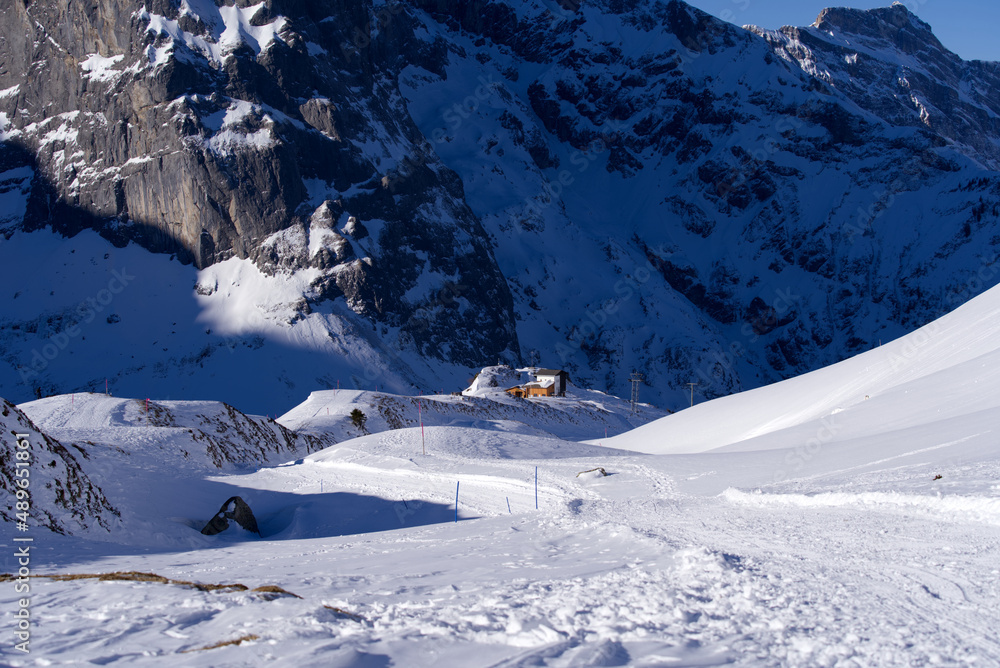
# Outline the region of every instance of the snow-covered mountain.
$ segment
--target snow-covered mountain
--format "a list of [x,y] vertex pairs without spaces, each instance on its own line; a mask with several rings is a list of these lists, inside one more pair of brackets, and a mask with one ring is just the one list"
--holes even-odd
[[258,413],[285,412],[307,391],[348,387],[411,393],[461,388],[473,368],[519,360],[567,369],[577,384],[627,396],[630,372],[644,373],[643,399],[672,409],[686,405],[689,381],[701,397],[724,395],[818,368],[907,333],[997,282],[998,108],[996,64],[960,61],[900,2],[885,10],[826,10],[812,27],[768,31],[730,26],[679,2],[368,2],[99,2],[84,6],[38,0],[4,6],[0,61],[0,206],[2,283],[10,293],[0,324],[5,350],[0,386],[15,401],[51,393],[101,389],[108,377],[119,394],[219,398]]
[[[761,471],[748,471],[749,480],[717,480],[718,492],[730,485],[744,487],[770,484],[784,490],[807,483],[813,489],[824,480],[853,470],[858,476],[848,484],[838,478],[830,491],[861,487],[872,482],[864,468],[847,466],[875,451],[879,465],[906,460],[929,471],[944,464],[957,467],[966,482],[975,476],[985,496],[995,496],[1000,487],[990,480],[1000,451],[993,424],[998,414],[1000,343],[995,335],[1000,327],[1000,289],[994,288],[946,315],[900,339],[831,366],[789,380],[702,404],[601,442],[607,445],[653,454],[730,453],[756,452],[770,478],[761,477]],[[939,449],[949,452],[945,462],[930,453]]]

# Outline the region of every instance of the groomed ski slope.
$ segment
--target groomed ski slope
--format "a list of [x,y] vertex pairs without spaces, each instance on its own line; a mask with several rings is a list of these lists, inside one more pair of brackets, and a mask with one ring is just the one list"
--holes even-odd
[[[32,567],[39,573],[86,574],[136,570],[206,584],[276,585],[295,595],[231,590],[204,591],[169,583],[38,579],[32,582],[33,645],[28,657],[4,648],[3,660],[17,666],[87,662],[120,666],[691,666],[987,666],[1000,664],[1000,477],[998,347],[1000,290],[992,290],[920,331],[841,364],[784,383],[701,405],[611,439],[584,443],[504,430],[502,421],[472,425],[403,428],[346,441],[289,462],[257,469],[168,471],[152,462],[138,489],[118,480],[114,495],[182,495],[218,501],[198,516],[173,517],[171,508],[143,506],[147,515],[128,538],[63,537],[37,532]],[[261,520],[263,538],[231,531],[214,539],[197,534],[196,523],[208,519],[230,492],[244,495]],[[0,583],[0,609],[9,616],[17,605],[12,583]],[[11,553],[13,527],[3,525],[4,551]],[[53,438],[78,424],[50,426]],[[612,475],[578,473],[600,466]]]

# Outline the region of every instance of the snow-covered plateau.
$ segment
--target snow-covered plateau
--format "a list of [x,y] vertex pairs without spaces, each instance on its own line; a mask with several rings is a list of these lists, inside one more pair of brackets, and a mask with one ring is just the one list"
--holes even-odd
[[[92,394],[54,397],[3,408],[4,433],[25,432],[32,449],[32,494],[67,531],[62,535],[40,527],[36,516],[24,532],[12,520],[0,524],[7,581],[0,583],[0,607],[5,619],[3,662],[8,665],[319,666],[847,666],[998,665],[1000,657],[996,612],[1000,603],[1000,377],[1000,290],[994,289],[906,337],[808,375],[699,405],[604,438],[601,425],[642,423],[655,415],[629,413],[628,401],[572,388],[566,398],[521,400],[504,397],[501,369],[485,370],[470,396],[430,396],[417,398],[352,391],[320,391],[275,422],[213,402],[139,401]],[[78,480],[90,480],[92,517],[77,517],[46,494],[47,469],[58,460],[78,462]],[[234,528],[213,537],[198,533],[221,503],[238,494],[256,514],[260,536]],[[15,613],[30,610],[30,654],[14,650]],[[29,545],[29,591],[17,593],[18,550]],[[363,430],[348,420],[355,407],[367,415]],[[3,507],[15,503],[5,487]]]

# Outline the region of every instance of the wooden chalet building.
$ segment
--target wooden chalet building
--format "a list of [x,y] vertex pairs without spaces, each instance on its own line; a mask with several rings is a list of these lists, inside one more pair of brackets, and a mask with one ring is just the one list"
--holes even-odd
[[532,369],[528,371],[535,377],[534,381],[506,389],[507,394],[520,398],[564,396],[569,382],[568,374],[564,370],[541,369]]

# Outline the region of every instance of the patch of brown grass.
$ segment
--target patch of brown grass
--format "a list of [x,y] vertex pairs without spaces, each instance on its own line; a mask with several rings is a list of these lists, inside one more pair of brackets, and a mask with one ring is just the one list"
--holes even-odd
[[365,623],[367,620],[360,615],[344,610],[341,608],[323,604],[324,608],[333,612],[339,617],[346,618],[361,623]]
[[[107,581],[146,582],[188,587],[207,592],[223,590],[246,591],[257,594],[261,599],[269,601],[284,597],[304,598],[275,585],[264,585],[251,589],[240,583],[224,584],[208,584],[167,578],[158,574],[135,571],[118,571],[109,573],[53,574],[33,574],[28,577],[50,579],[56,581],[71,581],[89,579]],[[367,623],[366,619],[360,615],[329,605],[323,605],[324,608],[333,612],[339,617],[362,623]],[[197,651],[219,647],[229,644],[239,644],[244,641],[258,639],[257,636],[249,635],[239,639],[188,651]],[[17,577],[12,574],[0,574],[0,582],[12,581]]]
[[[156,574],[133,571],[115,572],[98,575],[97,579],[103,581],[125,581],[167,583],[172,582],[167,578]],[[76,579],[71,576],[68,578],[60,578],[56,577],[52,579]]]
[[259,595],[259,597],[265,600],[274,600],[286,596],[301,599],[303,598],[296,594],[290,592],[276,585],[264,585],[250,590],[250,591]]
[[121,572],[123,571],[99,574],[95,573],[65,574],[34,574],[29,577],[34,577],[50,579],[57,581],[69,581],[87,579],[95,579],[105,581],[136,581],[166,583],[170,582],[167,578],[151,573],[133,571]]
[[[172,579],[152,573],[133,571],[119,571],[110,573],[52,574],[33,574],[28,577],[50,579],[56,581],[70,581],[88,579],[95,579],[101,581],[147,582],[189,587],[202,591],[232,590],[237,591],[245,591],[250,588],[240,583],[224,584],[206,584],[189,581]],[[0,582],[14,579],[14,575],[4,574],[0,576]]]
[[238,638],[220,642],[198,648],[194,648],[186,650],[182,650],[181,653],[186,653],[209,650],[232,645],[239,645],[245,642],[249,642],[258,640],[259,636],[252,634],[248,634]]

